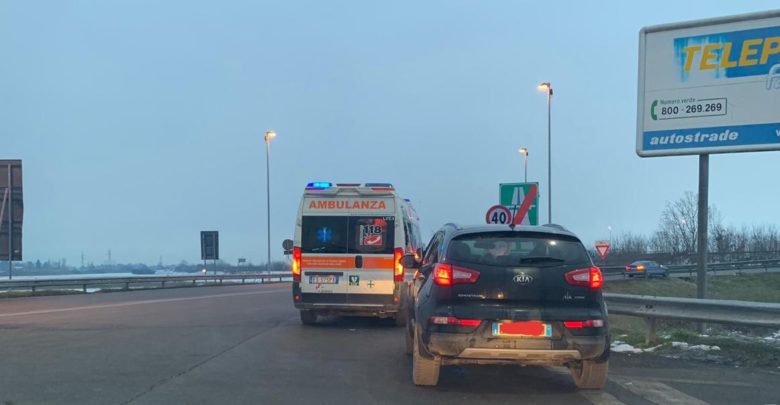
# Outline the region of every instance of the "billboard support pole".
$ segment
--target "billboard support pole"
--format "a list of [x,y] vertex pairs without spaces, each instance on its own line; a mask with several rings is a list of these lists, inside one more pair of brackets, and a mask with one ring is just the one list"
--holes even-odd
[[2,231],[2,221],[5,216],[6,202],[7,204],[8,194],[9,190],[6,188],[3,193],[3,196],[2,205],[0,205],[0,231]]
[[12,278],[13,264],[13,196],[12,171],[12,166],[9,161],[7,168],[8,174],[8,205],[8,262],[9,280],[13,279]]
[[697,298],[702,299],[707,297],[707,269],[708,247],[708,196],[709,164],[709,154],[701,154],[699,157],[699,174],[698,197],[698,213],[697,240],[698,244],[697,249]]

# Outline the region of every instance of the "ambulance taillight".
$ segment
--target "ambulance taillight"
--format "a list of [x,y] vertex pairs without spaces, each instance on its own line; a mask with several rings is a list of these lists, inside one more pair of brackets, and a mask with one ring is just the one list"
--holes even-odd
[[395,248],[394,253],[394,266],[395,264],[394,273],[394,282],[402,282],[404,279],[404,268],[402,264],[401,265],[401,260],[404,254],[404,250],[401,248]]
[[294,247],[293,252],[292,264],[291,267],[293,279],[294,282],[301,282],[301,247]]

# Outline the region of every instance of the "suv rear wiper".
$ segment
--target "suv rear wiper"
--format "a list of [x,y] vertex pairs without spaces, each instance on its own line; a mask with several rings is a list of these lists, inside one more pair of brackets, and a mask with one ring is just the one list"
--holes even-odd
[[526,257],[521,259],[519,263],[534,263],[551,262],[558,263],[565,262],[565,260],[553,257],[547,257],[539,256],[537,257]]

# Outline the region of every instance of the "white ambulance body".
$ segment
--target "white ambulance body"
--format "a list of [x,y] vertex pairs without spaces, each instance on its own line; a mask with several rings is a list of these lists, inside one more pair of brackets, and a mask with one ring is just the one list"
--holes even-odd
[[410,204],[396,194],[392,185],[387,183],[335,184],[322,182],[308,184],[301,202],[296,222],[293,256],[293,298],[295,307],[300,310],[302,323],[314,323],[320,314],[392,317],[400,324],[405,323],[405,313],[401,310],[402,294],[406,294],[404,270],[399,261],[404,254],[414,254],[422,247],[417,216]]

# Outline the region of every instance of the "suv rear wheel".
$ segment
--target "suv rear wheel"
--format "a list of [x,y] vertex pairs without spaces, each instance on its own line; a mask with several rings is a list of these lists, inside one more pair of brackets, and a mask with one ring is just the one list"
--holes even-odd
[[606,382],[608,373],[608,361],[599,362],[598,360],[582,360],[568,367],[576,386],[581,389],[602,389]]
[[420,354],[420,343],[419,328],[415,326],[415,335],[413,341],[413,381],[415,385],[422,386],[436,386],[438,382],[441,363],[440,358],[427,359]]
[[315,324],[317,319],[317,315],[314,311],[310,310],[300,310],[300,316],[301,322],[305,325],[311,325]]

